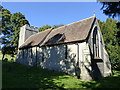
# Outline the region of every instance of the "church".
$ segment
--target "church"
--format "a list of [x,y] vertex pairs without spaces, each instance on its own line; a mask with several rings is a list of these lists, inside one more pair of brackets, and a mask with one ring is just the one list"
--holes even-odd
[[19,63],[26,65],[40,67],[44,69],[53,70],[58,72],[62,72],[75,77],[79,78],[84,81],[96,80],[100,78],[100,77],[104,77],[112,75],[111,69],[111,65],[109,59],[109,57],[105,49],[105,45],[103,39],[97,19],[95,16],[93,16],[88,18],[63,26],[60,27],[55,29],[53,28],[40,32],[38,32],[38,29],[30,26],[29,25],[25,25],[21,28],[19,36],[19,48],[16,62]]

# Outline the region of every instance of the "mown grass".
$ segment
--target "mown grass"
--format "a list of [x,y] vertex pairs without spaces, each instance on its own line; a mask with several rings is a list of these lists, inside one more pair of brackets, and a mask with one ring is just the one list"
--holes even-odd
[[120,82],[120,72],[114,71],[115,75],[111,76],[112,77],[107,77],[103,78],[98,81],[79,81],[81,80],[74,77],[60,73],[52,71],[48,71],[50,70],[35,67],[31,67],[18,64],[14,62],[3,62],[3,71],[2,76],[3,74],[2,81],[3,88],[28,88],[45,89],[49,88],[54,89],[60,89],[77,88],[119,88]]

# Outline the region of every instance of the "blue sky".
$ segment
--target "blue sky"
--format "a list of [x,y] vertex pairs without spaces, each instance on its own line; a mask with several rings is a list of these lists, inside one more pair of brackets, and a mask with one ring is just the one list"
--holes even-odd
[[30,22],[31,25],[36,27],[40,27],[44,25],[51,25],[51,26],[55,25],[64,24],[64,25],[72,23],[86,18],[90,17],[94,15],[94,11],[96,13],[96,17],[102,21],[105,21],[108,17],[101,12],[103,11],[99,9],[103,6],[99,3],[95,2],[15,2],[17,3],[13,2],[3,2],[2,4],[4,8],[10,10],[12,14],[13,13],[20,12],[24,15],[25,15],[26,19]]

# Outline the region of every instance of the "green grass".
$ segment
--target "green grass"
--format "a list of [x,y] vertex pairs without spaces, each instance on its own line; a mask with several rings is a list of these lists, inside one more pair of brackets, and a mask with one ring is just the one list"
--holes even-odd
[[34,88],[41,89],[41,88],[45,89],[50,88],[55,89],[59,89],[76,88],[119,88],[120,82],[120,71],[114,71],[115,75],[111,76],[112,77],[107,77],[103,78],[98,81],[80,81],[80,79],[75,79],[77,78],[68,75],[62,74],[64,73],[59,73],[47,70],[48,69],[43,69],[35,67],[31,67],[22,65],[12,62],[3,62],[3,74],[2,72],[3,78],[2,76],[3,81],[2,82],[3,88]]

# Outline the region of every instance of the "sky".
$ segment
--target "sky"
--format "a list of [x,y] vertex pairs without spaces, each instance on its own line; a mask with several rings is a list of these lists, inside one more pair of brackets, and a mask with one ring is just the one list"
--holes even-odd
[[17,3],[13,2],[2,2],[2,4],[4,8],[10,10],[12,14],[17,12],[21,12],[26,18],[29,22],[31,26],[34,26],[39,28],[40,27],[45,25],[49,25],[54,26],[52,25],[57,25],[61,24],[66,25],[80,20],[91,17],[92,16],[96,15],[96,17],[102,21],[105,21],[108,16],[104,15],[102,10],[100,10],[102,6],[102,4],[97,2],[15,2]]

